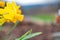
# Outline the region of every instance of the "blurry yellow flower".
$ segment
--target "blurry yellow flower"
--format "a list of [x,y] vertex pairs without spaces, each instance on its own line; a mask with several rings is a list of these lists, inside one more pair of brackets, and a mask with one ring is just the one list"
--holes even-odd
[[[11,22],[16,23],[16,21],[18,21],[22,22],[24,17],[25,16],[21,14],[21,10],[19,10],[20,6],[17,6],[15,2],[13,0],[12,3],[8,2],[7,1],[6,5],[4,9],[0,8],[0,25],[1,25],[6,22]],[[0,4],[4,6],[6,4],[3,2]]]
[[4,23],[6,20],[3,15],[4,15],[4,9],[0,8],[0,25],[4,24]]
[[6,22],[4,18],[1,18],[0,21],[0,25],[2,25]]
[[16,13],[13,8],[11,4],[11,3],[8,2],[6,7],[5,8],[6,13],[7,11],[6,15],[4,15],[5,18],[11,20],[12,20],[14,16]]
[[21,14],[23,12],[21,10],[17,10],[17,14]]
[[6,22],[8,23],[12,22],[11,21],[7,19]]
[[20,21],[22,22],[24,17],[24,15],[16,15],[15,18]]
[[17,6],[17,5],[13,0],[12,3],[12,7],[13,5],[15,10],[16,8],[16,12],[20,7],[21,6]]
[[14,23],[16,23],[17,20],[21,22],[23,21],[24,15],[15,15],[14,19],[11,21]]
[[[7,12],[4,16],[5,19],[7,19],[13,22],[13,23],[16,23],[17,20],[21,22],[23,21],[24,15],[21,15],[21,10],[19,10],[19,8],[20,6],[17,6],[15,2],[9,3],[9,2],[7,2],[7,6],[5,7],[5,12]],[[8,11],[8,12],[7,11]]]
[[4,7],[5,6],[5,2],[0,1],[0,7]]

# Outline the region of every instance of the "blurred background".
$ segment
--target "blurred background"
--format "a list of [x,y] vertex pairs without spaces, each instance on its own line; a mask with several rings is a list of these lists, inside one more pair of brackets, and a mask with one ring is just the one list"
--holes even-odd
[[[17,4],[21,6],[22,11],[24,15],[29,17],[30,18],[35,21],[37,20],[41,20],[41,19],[45,22],[51,22],[56,19],[54,19],[55,14],[57,14],[59,8],[60,2],[60,0],[14,0]],[[13,0],[5,0],[3,1],[7,1],[11,2]]]
[[[60,0],[14,0],[17,4],[18,5],[22,6],[21,7],[20,10],[21,8],[22,12],[25,16],[24,21],[21,23],[20,23],[11,36],[11,40],[12,40],[13,36],[15,36],[19,37],[19,34],[21,36],[23,34],[28,30],[31,29],[34,31],[32,32],[41,32],[44,34],[37,36],[39,37],[36,37],[29,40],[60,40],[60,25],[58,25],[54,22],[56,21],[55,16],[56,15],[58,14],[58,10],[60,9]],[[11,2],[12,0],[4,0],[2,1],[9,2],[7,1]],[[21,26],[21,27],[20,28],[20,26]],[[20,30],[20,31],[19,32],[19,30]],[[17,36],[17,34],[18,34],[18,35]]]

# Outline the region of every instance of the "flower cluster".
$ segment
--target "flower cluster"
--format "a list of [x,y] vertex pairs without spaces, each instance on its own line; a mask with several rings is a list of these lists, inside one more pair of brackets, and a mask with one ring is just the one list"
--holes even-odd
[[6,22],[11,22],[16,23],[17,20],[21,22],[23,20],[24,16],[24,15],[21,14],[21,10],[19,9],[20,7],[19,5],[18,7],[14,1],[10,2],[7,2],[5,7],[3,8],[5,9],[0,8],[0,25],[4,24]]

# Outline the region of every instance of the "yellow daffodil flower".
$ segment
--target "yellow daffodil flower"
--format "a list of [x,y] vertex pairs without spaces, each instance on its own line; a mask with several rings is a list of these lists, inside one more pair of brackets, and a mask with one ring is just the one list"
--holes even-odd
[[13,8],[11,4],[12,3],[7,2],[7,7],[6,5],[5,9],[7,13],[8,14],[4,15],[5,18],[11,20],[12,20],[14,16],[16,13]]
[[6,11],[8,11],[6,15],[3,16],[5,17],[3,18],[8,19],[14,23],[16,23],[17,20],[21,22],[23,20],[24,16],[25,15],[21,15],[21,10],[19,10],[19,7],[21,6],[17,6],[15,2],[10,3],[8,2],[7,1],[7,6],[5,8]]
[[0,1],[0,7],[4,7],[5,6],[5,2]]
[[[5,7],[3,8],[5,9],[0,8],[0,25],[1,25],[6,22],[11,22],[16,23],[16,21],[18,21],[22,22],[24,17],[25,16],[21,14],[21,10],[19,10],[20,6],[17,6],[15,2],[13,0],[12,2],[13,3],[7,2]],[[4,5],[3,2],[2,5]]]
[[3,15],[4,15],[4,9],[0,8],[0,25],[4,24],[4,23],[6,20]]
[[13,20],[11,21],[14,23],[16,23],[17,20],[21,22],[23,21],[24,15],[17,15],[19,14],[15,15]]

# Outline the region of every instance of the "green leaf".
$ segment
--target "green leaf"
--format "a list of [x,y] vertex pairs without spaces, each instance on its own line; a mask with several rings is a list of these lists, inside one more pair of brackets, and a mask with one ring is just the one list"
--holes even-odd
[[39,35],[43,33],[42,32],[32,33],[32,30],[29,31],[22,36],[22,37],[14,39],[17,40],[27,40],[31,38]]
[[24,38],[22,40],[30,39],[31,38],[39,35],[43,33],[41,32],[36,32],[38,33],[33,33],[28,35]]
[[30,30],[24,34],[24,35],[19,38],[15,39],[16,40],[22,40],[24,38],[28,35],[32,33],[32,29]]

